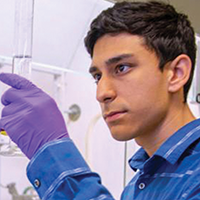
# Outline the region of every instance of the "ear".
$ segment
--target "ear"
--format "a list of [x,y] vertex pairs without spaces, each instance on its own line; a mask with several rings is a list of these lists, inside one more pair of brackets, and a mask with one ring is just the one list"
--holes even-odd
[[181,89],[185,85],[188,80],[189,79],[192,66],[191,60],[190,59],[187,55],[183,54],[181,54],[172,61],[168,66],[168,91],[171,92],[176,92]]

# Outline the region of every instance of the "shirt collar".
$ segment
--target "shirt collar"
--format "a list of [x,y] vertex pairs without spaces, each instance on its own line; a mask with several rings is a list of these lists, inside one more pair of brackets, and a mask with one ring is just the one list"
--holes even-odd
[[[194,142],[198,139],[200,138],[200,119],[198,119],[191,122],[184,126],[175,133],[164,142],[161,146],[155,153],[153,156],[158,156],[163,158],[172,164],[176,163],[176,162],[187,148]],[[142,147],[140,148],[133,157],[129,160],[129,164],[132,169],[136,171],[137,169],[141,169],[146,161],[150,158],[149,157]]]

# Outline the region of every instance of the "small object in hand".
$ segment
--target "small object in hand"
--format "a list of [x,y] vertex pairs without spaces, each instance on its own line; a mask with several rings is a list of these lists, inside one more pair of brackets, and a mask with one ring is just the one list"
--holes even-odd
[[7,134],[5,130],[1,129],[0,133],[3,135],[7,136]]

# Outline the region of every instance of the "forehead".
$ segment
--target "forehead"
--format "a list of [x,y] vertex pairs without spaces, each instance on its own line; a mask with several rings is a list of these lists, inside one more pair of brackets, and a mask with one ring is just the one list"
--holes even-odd
[[115,35],[107,34],[98,39],[94,46],[93,53],[92,61],[92,65],[96,65],[106,61],[107,60],[113,57],[124,54],[130,54],[134,56],[135,58],[139,56],[142,56],[143,58],[150,56],[147,54],[150,54],[155,53],[151,51],[147,47],[143,38],[139,36],[130,34],[128,33],[122,33]]

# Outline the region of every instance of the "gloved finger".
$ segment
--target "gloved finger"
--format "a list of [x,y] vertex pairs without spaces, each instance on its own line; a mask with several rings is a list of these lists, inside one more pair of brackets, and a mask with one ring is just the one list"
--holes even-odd
[[12,103],[6,106],[2,109],[1,117],[12,116],[12,115],[20,112],[27,108],[27,107],[26,103]]
[[35,87],[35,85],[31,82],[25,78],[20,76],[16,74],[6,73],[0,73],[0,81],[1,81],[6,84],[14,88],[19,89],[29,89],[33,87]]
[[14,88],[11,88],[9,89],[5,92],[4,93],[1,98],[1,103],[6,106],[10,104],[12,102],[21,97],[20,96],[18,93],[20,92],[18,90]]
[[11,116],[2,117],[0,120],[0,130],[5,130],[8,135],[12,140],[13,141],[16,143],[18,137],[20,137],[20,134],[16,132],[21,129],[20,128],[20,124],[21,126],[20,122],[21,118],[20,114],[15,114]]
[[0,120],[0,131],[5,130],[4,127],[3,122],[2,124],[2,120]]
[[32,97],[30,98],[29,98],[30,104],[32,100],[33,102],[34,100],[34,98],[38,96],[38,92],[40,95],[42,91],[39,87],[38,89],[36,86],[28,90],[21,90],[13,88],[8,89],[2,96],[1,99],[2,104],[6,106],[13,102],[20,101],[21,101],[21,103],[26,101],[27,100],[26,97]]
[[5,118],[1,118],[0,121],[0,132],[2,130],[6,131],[7,135],[9,135],[8,130],[6,130],[6,126],[7,122],[6,116]]

